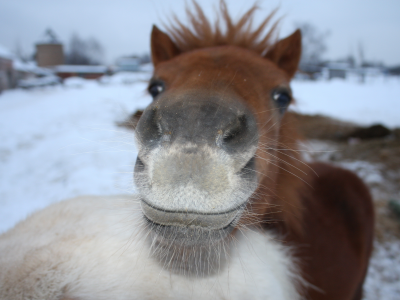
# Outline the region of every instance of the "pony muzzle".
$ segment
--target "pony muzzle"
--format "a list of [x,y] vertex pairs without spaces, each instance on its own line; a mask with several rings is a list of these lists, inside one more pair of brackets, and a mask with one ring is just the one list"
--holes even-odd
[[155,224],[163,226],[167,226],[184,227],[188,229],[218,230],[236,225],[237,221],[240,217],[243,211],[243,207],[241,206],[225,212],[215,213],[204,213],[185,211],[172,211],[159,208],[149,204],[149,203],[142,199],[141,204],[142,211],[147,219]]

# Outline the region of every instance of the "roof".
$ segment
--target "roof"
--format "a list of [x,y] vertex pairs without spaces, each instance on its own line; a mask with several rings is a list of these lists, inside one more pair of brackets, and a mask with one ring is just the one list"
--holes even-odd
[[107,67],[105,66],[82,65],[81,65],[58,65],[53,68],[53,70],[57,73],[104,73],[107,71]]
[[128,57],[118,58],[116,64],[120,66],[121,65],[139,65],[140,63],[140,59],[138,58]]
[[49,69],[45,68],[38,67],[36,63],[36,62],[31,61],[25,62],[21,60],[4,46],[0,45],[0,58],[5,58],[11,60],[12,60],[12,68],[17,71],[23,72],[32,73],[39,75],[52,75],[53,71]]
[[28,62],[24,62],[18,59],[14,59],[13,62],[13,66],[14,70],[22,72],[33,73],[37,75],[51,75],[54,73],[51,69],[39,67],[37,66],[36,62],[31,62],[33,61]]
[[5,47],[1,45],[0,46],[0,57],[3,58],[12,59],[10,60],[14,59],[14,55]]

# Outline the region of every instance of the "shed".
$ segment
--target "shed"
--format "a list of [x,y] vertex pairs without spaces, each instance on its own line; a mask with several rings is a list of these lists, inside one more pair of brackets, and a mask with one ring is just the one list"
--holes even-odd
[[8,89],[14,87],[15,83],[15,76],[13,68],[13,56],[11,52],[10,52],[4,47],[0,45],[0,92],[6,89]]
[[58,65],[53,68],[54,71],[57,76],[63,79],[65,79],[69,77],[79,77],[87,79],[97,79],[106,74],[108,70],[109,69],[105,66],[83,65]]

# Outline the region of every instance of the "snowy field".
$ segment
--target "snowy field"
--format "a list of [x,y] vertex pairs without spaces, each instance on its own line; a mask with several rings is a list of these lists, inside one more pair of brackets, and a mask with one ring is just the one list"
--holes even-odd
[[11,90],[0,95],[0,232],[8,229],[31,212],[44,207],[55,201],[84,194],[94,194],[99,195],[129,193],[133,191],[132,172],[137,153],[133,135],[130,131],[117,127],[115,123],[123,120],[134,110],[148,105],[150,98],[146,93],[146,85],[139,75],[135,83],[128,84],[114,79],[100,85],[95,81],[88,81],[71,78],[64,87],[50,87],[28,91],[22,90]]
[[396,127],[400,127],[400,77],[372,77],[367,79],[365,84],[360,83],[357,78],[351,78],[346,81],[340,79],[336,79],[329,81],[320,81],[316,82],[308,81],[293,81],[292,87],[296,102],[294,109],[302,113],[313,114],[322,114],[334,117],[341,120],[350,121],[364,125],[370,125],[374,123],[380,123],[391,128]]
[[[98,195],[132,193],[134,189],[132,177],[133,167],[137,152],[132,132],[116,126],[116,122],[122,121],[135,110],[144,108],[152,100],[146,94],[146,85],[145,80],[150,74],[121,74],[103,79],[101,83],[73,78],[63,86],[50,87],[32,90],[9,90],[0,95],[0,233],[8,229],[32,212],[62,199],[85,194],[94,194]],[[306,113],[320,113],[344,120],[367,124],[379,122],[390,127],[400,127],[400,80],[396,78],[373,78],[362,84],[352,81],[321,81],[315,82],[295,81],[292,86],[297,103],[294,109]],[[377,289],[376,295],[386,296],[380,299],[400,299],[400,294],[397,287],[385,285],[381,276],[371,271],[367,283],[367,289]],[[372,265],[390,270],[392,261],[388,259],[384,249],[380,249],[375,255]]]

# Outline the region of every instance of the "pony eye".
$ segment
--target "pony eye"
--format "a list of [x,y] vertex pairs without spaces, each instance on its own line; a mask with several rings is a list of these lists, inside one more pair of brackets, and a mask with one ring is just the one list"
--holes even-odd
[[154,98],[160,94],[160,93],[164,91],[164,84],[161,82],[154,82],[152,83],[151,83],[148,89],[149,92],[152,96]]
[[280,113],[283,114],[286,110],[290,103],[292,98],[290,94],[288,92],[284,91],[277,91],[273,93],[273,99],[276,104],[276,105],[278,108]]

